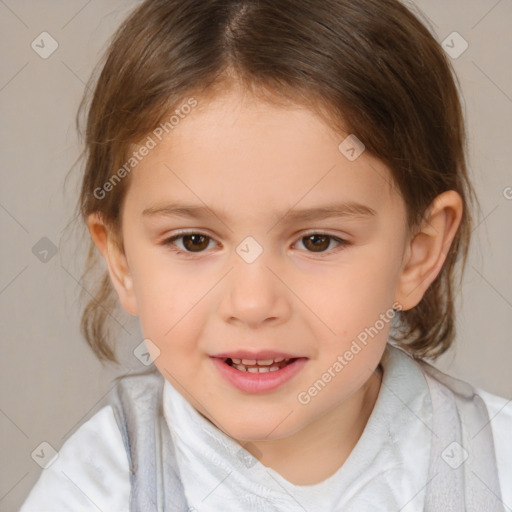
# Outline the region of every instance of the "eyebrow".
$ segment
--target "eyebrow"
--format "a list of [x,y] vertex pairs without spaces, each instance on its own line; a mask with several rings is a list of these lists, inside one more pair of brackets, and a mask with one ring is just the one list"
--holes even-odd
[[[377,216],[377,212],[369,206],[354,202],[346,203],[333,203],[322,206],[304,209],[289,209],[288,211],[276,212],[275,217],[289,223],[313,221],[334,218],[365,218]],[[167,217],[181,217],[195,219],[206,219],[214,216],[220,219],[225,219],[225,214],[213,212],[209,207],[179,203],[167,203],[150,207],[143,210],[142,215],[146,217],[162,216]]]

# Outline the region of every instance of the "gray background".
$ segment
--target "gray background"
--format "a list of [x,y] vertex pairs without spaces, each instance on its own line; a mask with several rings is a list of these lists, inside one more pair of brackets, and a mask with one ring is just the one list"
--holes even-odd
[[[112,378],[127,369],[143,367],[131,352],[143,341],[136,319],[119,313],[111,322],[121,324],[121,368],[100,365],[79,334],[81,274],[86,238],[72,221],[80,179],[80,166],[73,166],[81,150],[73,122],[86,82],[109,37],[137,2],[116,0],[74,0],[70,1],[0,0],[0,31],[2,64],[0,74],[2,176],[0,194],[0,222],[2,237],[2,265],[0,271],[0,301],[2,325],[2,356],[0,360],[0,461],[0,511],[15,511],[39,476],[40,468],[30,455],[45,441],[57,450],[73,431],[96,411],[101,400],[112,386]],[[512,345],[510,337],[512,311],[511,232],[509,221],[512,211],[512,71],[511,0],[418,0],[415,4],[427,15],[440,43],[455,30],[470,44],[468,50],[452,61],[461,81],[469,131],[471,173],[483,208],[478,217],[458,318],[459,337],[454,349],[437,361],[436,366],[491,392],[512,399]],[[47,60],[40,57],[30,45],[45,30],[58,42],[58,48]],[[44,263],[41,248],[52,247],[45,237],[55,246],[56,254],[48,253]],[[71,168],[68,182],[63,181]]]

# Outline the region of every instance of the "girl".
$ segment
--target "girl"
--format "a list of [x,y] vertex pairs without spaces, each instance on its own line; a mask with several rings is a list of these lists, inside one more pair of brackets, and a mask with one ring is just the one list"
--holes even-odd
[[64,444],[56,461],[42,475],[21,510],[178,511],[503,511],[512,508],[512,412],[506,401],[446,375],[427,363],[449,349],[455,335],[454,307],[457,257],[466,258],[471,228],[470,206],[473,194],[466,170],[464,127],[456,85],[443,51],[427,29],[398,0],[145,0],[116,32],[88,107],[85,167],[79,209],[109,270],[83,315],[83,334],[100,359],[116,361],[114,347],[108,335],[109,304],[118,299],[127,313],[139,317],[146,345],[135,350],[143,362],[151,355],[154,369],[120,379],[108,403]]

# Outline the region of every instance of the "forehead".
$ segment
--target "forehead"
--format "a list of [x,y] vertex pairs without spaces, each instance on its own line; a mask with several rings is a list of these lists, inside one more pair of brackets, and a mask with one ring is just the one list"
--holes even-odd
[[237,211],[260,216],[275,209],[297,205],[304,207],[344,201],[362,203],[377,211],[391,207],[396,203],[397,195],[389,169],[379,160],[364,152],[356,160],[347,157],[346,144],[339,146],[350,134],[337,132],[312,110],[296,104],[276,105],[237,91],[231,91],[210,100],[197,98],[197,106],[187,114],[180,116],[179,122],[160,137],[149,134],[155,145],[133,170],[127,197],[145,209],[159,203],[181,199],[201,205],[216,206],[226,210],[231,206]]

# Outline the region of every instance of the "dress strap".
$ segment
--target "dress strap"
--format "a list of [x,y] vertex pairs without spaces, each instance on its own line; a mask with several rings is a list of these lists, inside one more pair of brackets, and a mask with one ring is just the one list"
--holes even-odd
[[484,402],[471,385],[443,373],[425,361],[416,361],[422,372],[429,386],[433,415],[431,453],[424,512],[431,512],[504,512],[505,508],[502,502],[493,436],[488,411]]
[[110,402],[123,439],[128,456],[130,471],[131,490],[130,501],[130,512],[188,512],[188,508],[177,464],[173,441],[162,411],[162,398],[164,379],[157,371],[138,375],[131,375],[120,378],[111,398]]

